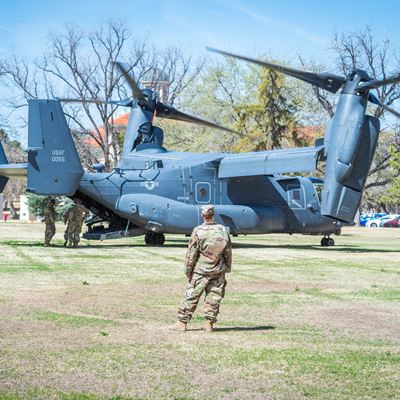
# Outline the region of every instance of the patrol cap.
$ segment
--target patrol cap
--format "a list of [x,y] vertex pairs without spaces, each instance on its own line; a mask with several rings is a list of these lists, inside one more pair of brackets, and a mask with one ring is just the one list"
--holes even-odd
[[205,205],[201,207],[201,214],[204,216],[210,216],[214,215],[214,206],[212,205]]

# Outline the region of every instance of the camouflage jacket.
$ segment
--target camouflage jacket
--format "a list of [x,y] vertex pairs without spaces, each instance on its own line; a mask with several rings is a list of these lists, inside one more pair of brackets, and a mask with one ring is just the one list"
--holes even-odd
[[88,214],[87,210],[83,205],[79,204],[75,204],[75,205],[68,209],[64,216],[64,223],[82,223],[85,218]]
[[197,226],[193,231],[189,243],[185,261],[185,273],[189,278],[194,272],[207,275],[213,275],[231,271],[232,255],[232,247],[229,235],[224,226],[215,224],[204,224]]
[[55,210],[53,205],[50,205],[48,204],[44,207],[43,212],[43,216],[45,223],[50,223],[55,224]]

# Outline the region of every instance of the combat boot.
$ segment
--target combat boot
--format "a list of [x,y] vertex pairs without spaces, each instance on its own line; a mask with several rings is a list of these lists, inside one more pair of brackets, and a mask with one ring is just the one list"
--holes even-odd
[[168,327],[169,330],[174,331],[179,331],[184,332],[186,331],[187,323],[179,320],[176,323]]
[[208,333],[212,333],[213,331],[213,322],[207,319],[206,319],[204,323],[204,330]]

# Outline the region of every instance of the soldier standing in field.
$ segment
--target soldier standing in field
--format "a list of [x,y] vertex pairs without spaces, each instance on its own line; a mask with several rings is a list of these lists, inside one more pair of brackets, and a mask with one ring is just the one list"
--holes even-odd
[[64,222],[67,226],[64,235],[65,242],[64,243],[64,247],[77,247],[79,243],[80,239],[80,235],[82,228],[83,222],[88,214],[88,210],[83,206],[80,199],[76,199],[75,203],[72,207],[68,209],[64,216]]
[[55,234],[56,230],[55,225],[55,199],[48,197],[45,202],[43,213],[43,216],[45,224],[45,239],[44,244],[45,246],[49,246],[51,240]]
[[224,296],[226,284],[225,274],[231,272],[232,254],[231,240],[227,231],[223,225],[216,224],[214,220],[214,208],[212,205],[202,206],[202,215],[204,223],[194,228],[188,246],[185,262],[185,272],[188,279],[188,284],[183,302],[178,311],[178,322],[170,328],[174,330],[185,331],[187,324],[190,320],[197,306],[201,296],[205,291],[204,310],[205,319],[204,328],[207,332],[213,332],[213,324],[217,321],[217,317],[221,300]]

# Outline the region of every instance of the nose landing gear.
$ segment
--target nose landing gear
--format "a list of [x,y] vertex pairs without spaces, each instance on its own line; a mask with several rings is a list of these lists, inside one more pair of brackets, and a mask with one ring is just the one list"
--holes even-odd
[[330,238],[331,237],[325,235],[321,240],[321,246],[325,247],[334,246],[335,242],[334,243],[334,239]]

